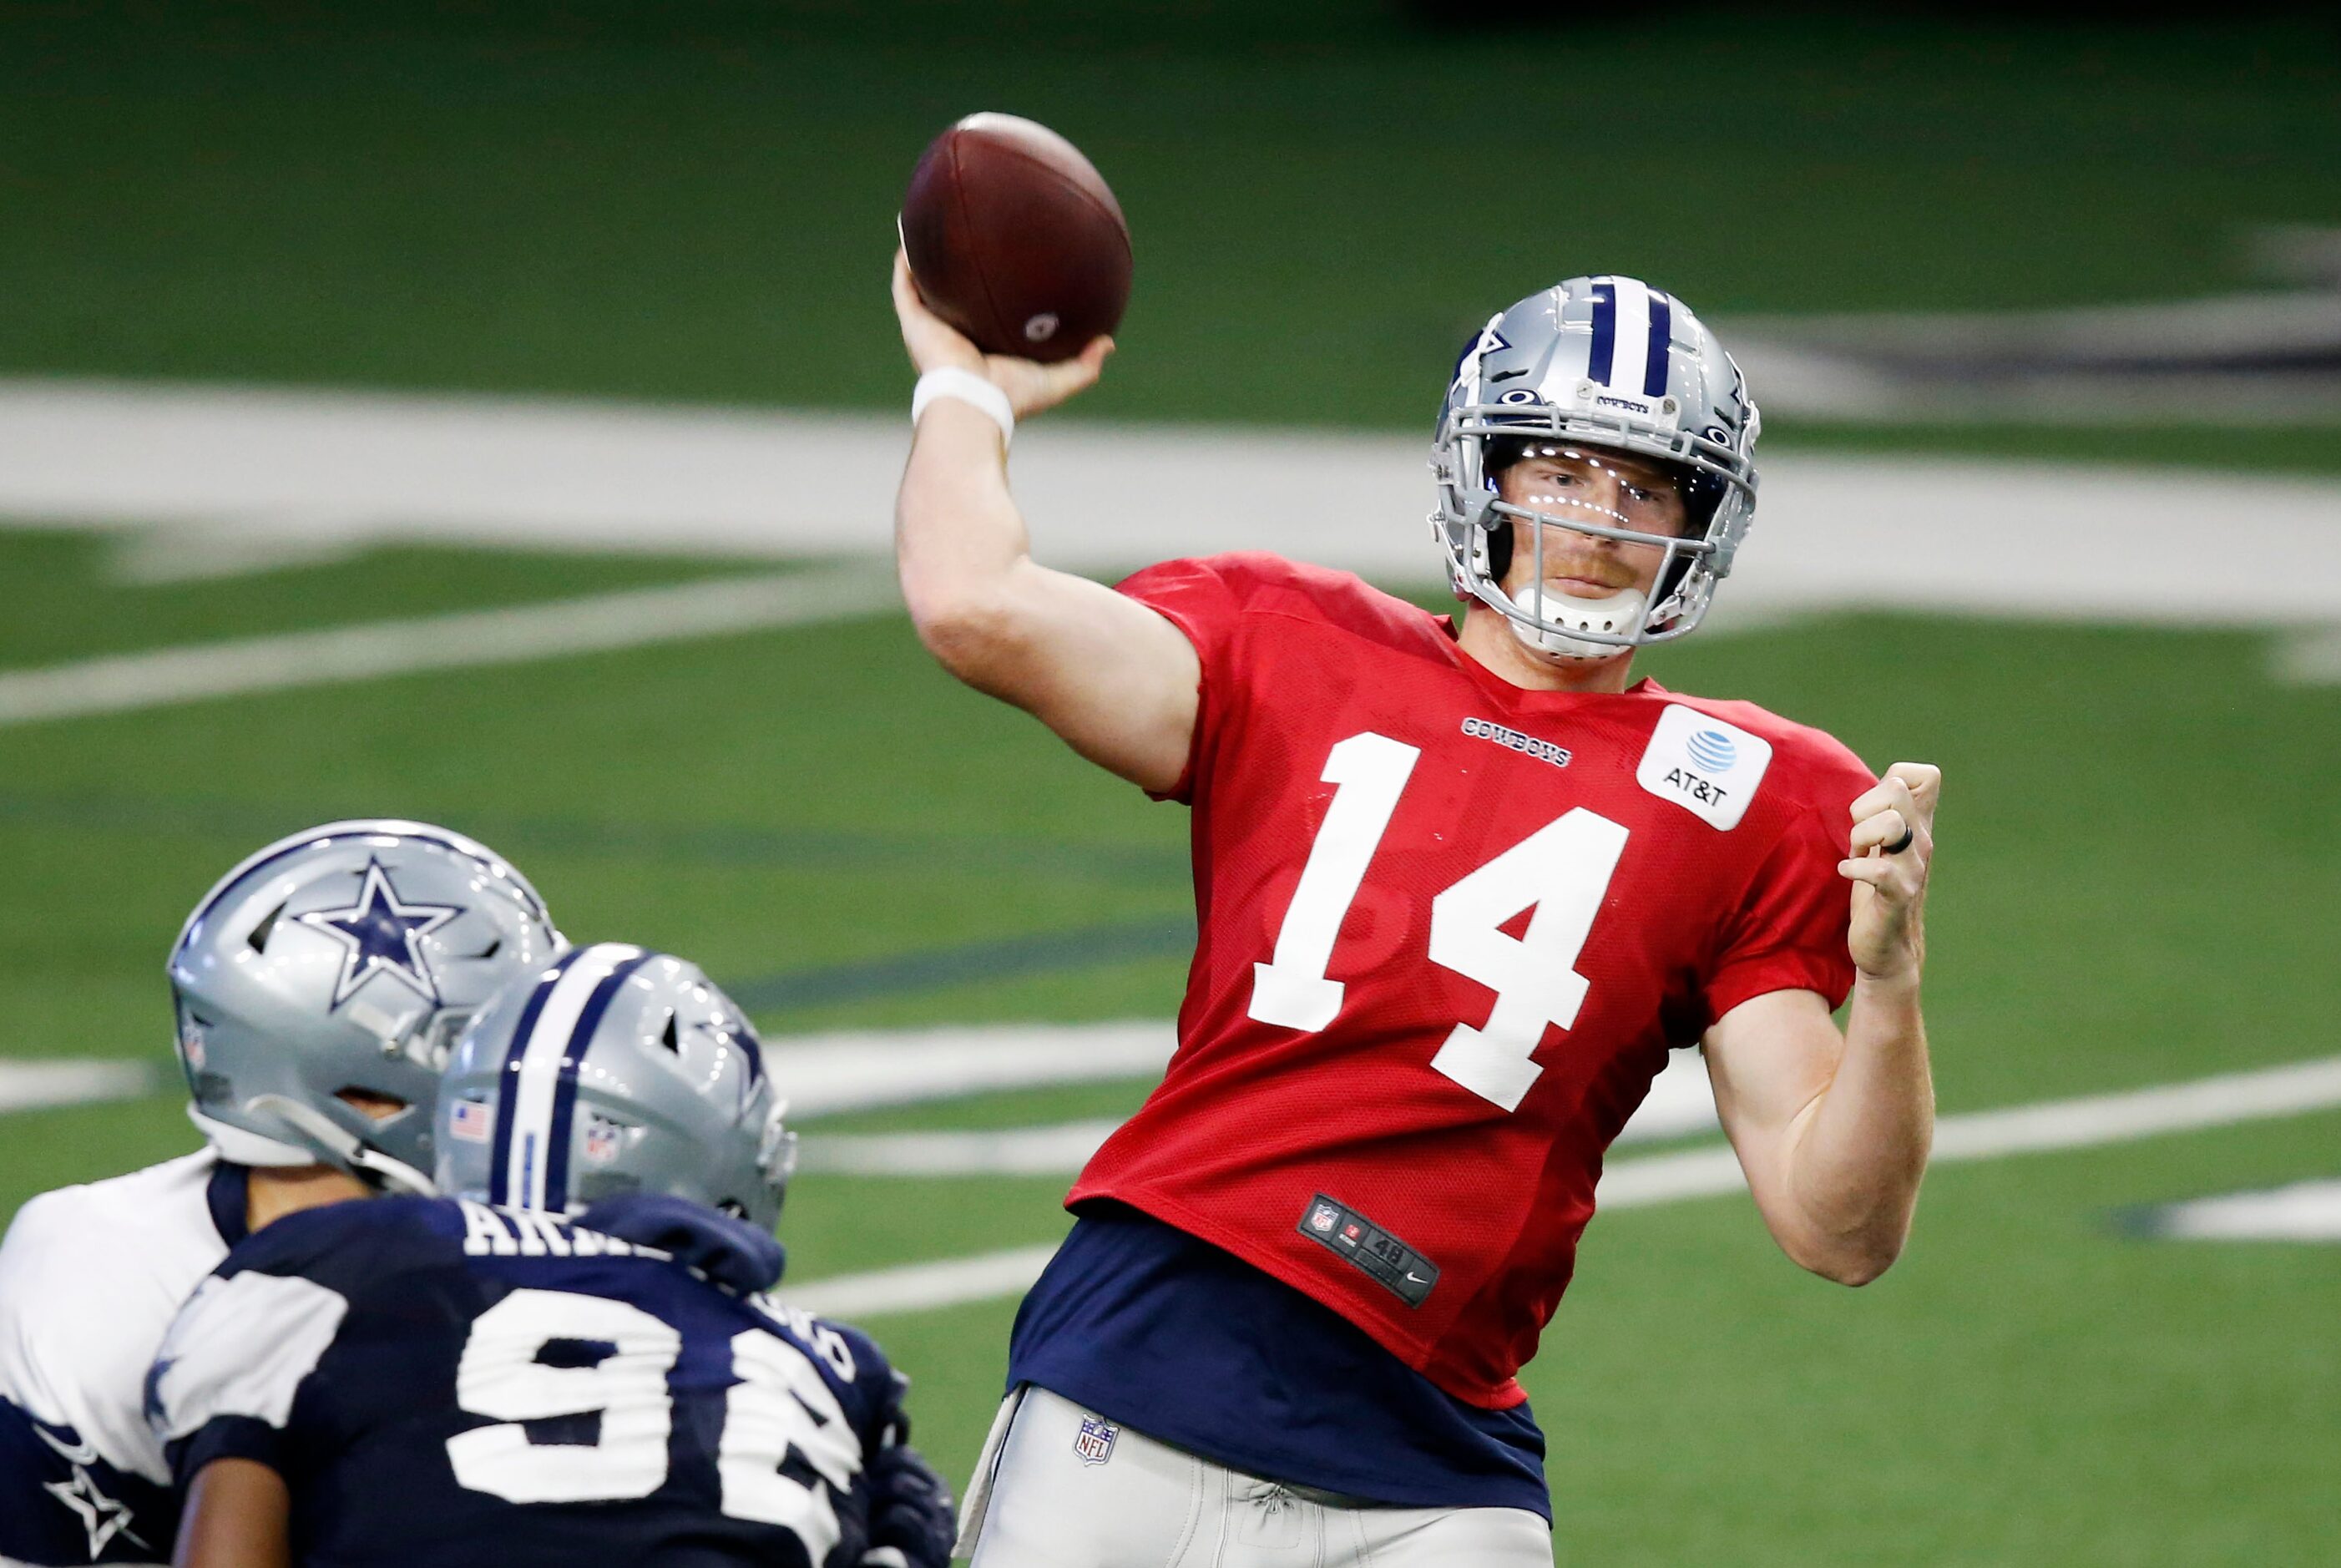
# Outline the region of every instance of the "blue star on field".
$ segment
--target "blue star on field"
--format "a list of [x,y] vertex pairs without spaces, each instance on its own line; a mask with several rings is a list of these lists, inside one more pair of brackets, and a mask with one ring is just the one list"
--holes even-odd
[[437,1006],[441,1002],[433,975],[419,939],[464,913],[463,907],[402,903],[384,866],[370,857],[356,900],[349,907],[309,912],[297,916],[299,922],[343,944],[346,950],[331,1006],[336,1009],[376,974],[389,974]]

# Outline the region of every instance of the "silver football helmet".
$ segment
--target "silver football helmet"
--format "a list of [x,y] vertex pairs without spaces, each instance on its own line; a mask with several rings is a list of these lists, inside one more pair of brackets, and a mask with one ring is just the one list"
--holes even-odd
[[456,1044],[440,1092],[437,1181],[443,1192],[503,1205],[573,1214],[618,1193],[641,1191],[684,1197],[744,1218],[768,1231],[776,1223],[795,1158],[795,1135],[783,1125],[784,1104],[766,1074],[762,1044],[742,1013],[693,964],[620,943],[580,948],[510,983],[471,1024]]
[[[1525,644],[1558,659],[1607,658],[1626,648],[1683,635],[1698,624],[1753,518],[1757,484],[1754,449],[1760,422],[1738,365],[1686,305],[1632,278],[1577,277],[1519,302],[1491,319],[1460,358],[1441,412],[1431,456],[1439,503],[1430,519],[1458,597],[1482,603],[1504,616]],[[1637,530],[1625,515],[1588,504],[1514,504],[1499,498],[1496,477],[1505,464],[1532,447],[1548,455],[1581,446],[1659,460],[1675,474],[1689,523],[1682,536]],[[1548,589],[1542,571],[1545,525],[1664,550],[1654,590],[1647,598],[1632,587],[1606,598],[1578,597]],[[1527,524],[1538,570],[1518,601],[1503,589],[1517,522]]]
[[[167,967],[176,1006],[179,1055],[194,1097],[188,1114],[226,1161],[264,1167],[332,1163],[402,1190],[428,1191],[433,1117],[440,1073],[461,1026],[512,974],[540,969],[564,944],[527,880],[481,844],[439,827],[395,819],[329,823],[275,843],[234,867],[194,909],[172,950]],[[344,1090],[403,1102],[406,1108],[379,1121],[339,1097]]]

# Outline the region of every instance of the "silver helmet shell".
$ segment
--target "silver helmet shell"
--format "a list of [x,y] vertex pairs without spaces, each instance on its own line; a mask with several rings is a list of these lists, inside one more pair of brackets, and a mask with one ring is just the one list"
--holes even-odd
[[[541,968],[563,944],[534,888],[483,844],[442,828],[403,820],[370,819],[327,824],[270,844],[229,872],[193,910],[173,947],[166,967],[176,1005],[178,1054],[193,1095],[188,1114],[225,1160],[269,1167],[329,1162],[411,1190],[427,1188],[439,1072],[462,1025],[512,974]],[[403,1101],[407,1108],[378,1121],[337,1097],[345,1089]]]
[[[1506,617],[1525,644],[1561,657],[1610,657],[1622,649],[1683,635],[1699,624],[1753,518],[1758,482],[1753,453],[1761,421],[1737,364],[1686,305],[1637,280],[1619,276],[1575,277],[1517,303],[1491,319],[1459,359],[1442,409],[1430,457],[1439,502],[1430,520],[1458,598],[1480,602]],[[1488,458],[1491,442],[1540,436],[1660,460],[1681,475],[1691,526],[1682,538],[1609,525],[1591,516],[1530,510],[1500,500]],[[1524,523],[1540,553],[1544,524],[1664,550],[1656,588],[1648,599],[1573,600],[1545,593],[1539,570],[1531,591],[1517,603],[1499,581],[1515,521]]]
[[473,1022],[455,1045],[441,1091],[438,1183],[443,1192],[503,1205],[572,1214],[622,1193],[645,1192],[682,1196],[739,1215],[768,1230],[776,1223],[794,1163],[795,1137],[782,1124],[785,1106],[766,1073],[762,1044],[743,1014],[698,967],[682,959],[619,943],[581,948],[508,984]]

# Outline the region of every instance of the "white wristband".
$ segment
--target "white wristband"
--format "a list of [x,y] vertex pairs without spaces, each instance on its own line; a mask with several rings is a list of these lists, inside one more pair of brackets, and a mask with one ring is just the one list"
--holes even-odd
[[911,409],[914,427],[928,407],[937,399],[951,398],[968,404],[986,414],[1000,426],[1004,441],[1011,440],[1016,421],[1006,394],[988,379],[972,371],[956,366],[927,370],[917,382]]

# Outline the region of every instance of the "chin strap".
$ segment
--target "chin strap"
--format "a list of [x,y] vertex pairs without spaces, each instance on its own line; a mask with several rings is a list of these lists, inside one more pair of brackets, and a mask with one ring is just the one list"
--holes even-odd
[[1629,636],[1640,631],[1648,603],[1645,594],[1630,587],[1599,600],[1549,592],[1539,598],[1530,590],[1526,603],[1496,588],[1518,614],[1505,617],[1518,639],[1530,650],[1550,657],[1576,662],[1603,660],[1630,651],[1630,644],[1608,643],[1569,634],[1570,631],[1596,631]]
[[343,1167],[388,1190],[409,1195],[438,1197],[435,1183],[412,1167],[372,1148],[314,1108],[284,1095],[264,1094],[246,1102],[246,1113],[273,1116],[324,1162]]

